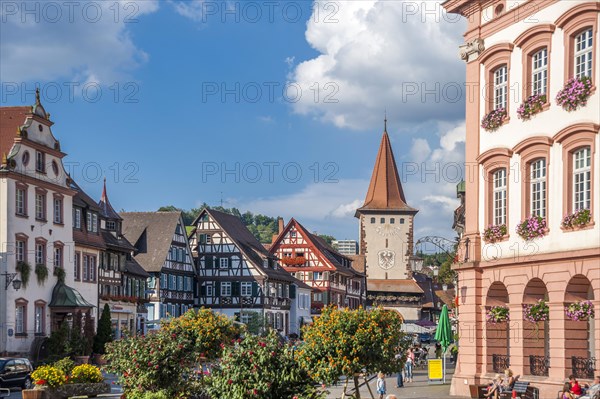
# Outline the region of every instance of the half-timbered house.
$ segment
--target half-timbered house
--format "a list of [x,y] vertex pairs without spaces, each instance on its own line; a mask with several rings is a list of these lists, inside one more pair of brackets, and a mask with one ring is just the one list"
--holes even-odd
[[341,307],[357,308],[362,304],[364,297],[364,275],[352,268],[352,260],[348,257],[341,254],[331,247],[320,237],[311,233],[293,218],[289,222],[279,233],[271,245],[269,252],[278,258],[284,269],[312,288],[312,306],[315,313],[325,305],[334,305]]
[[190,243],[196,260],[199,282],[199,306],[210,308],[248,324],[255,316],[263,319],[266,326],[276,329],[285,334],[289,334],[291,298],[290,294],[293,278],[280,267],[275,256],[271,255],[244,225],[238,217],[210,209],[204,209],[194,223],[194,229],[190,235]]
[[106,245],[106,250],[102,253],[98,279],[99,281],[100,307],[101,310],[106,302],[110,308],[113,333],[118,339],[125,331],[135,335],[138,331],[144,332],[145,327],[147,311],[145,306],[146,298],[146,281],[149,275],[138,263],[133,257],[134,247],[125,237],[122,233],[122,219],[112,206],[108,198],[105,181],[101,198],[98,204],[101,210],[99,223],[102,236]]
[[176,317],[182,315],[190,308],[194,308],[194,289],[196,278],[193,261],[181,212],[123,212],[119,214],[123,220],[123,234],[135,247],[134,258],[150,275],[147,283],[149,304],[147,305],[149,328],[159,328],[158,320],[170,316]]

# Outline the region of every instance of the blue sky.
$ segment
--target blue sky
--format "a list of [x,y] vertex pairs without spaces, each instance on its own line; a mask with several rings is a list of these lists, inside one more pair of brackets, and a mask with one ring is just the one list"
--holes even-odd
[[439,4],[399,1],[323,2],[272,2],[148,1],[76,2],[69,11],[62,2],[2,2],[0,54],[1,105],[33,104],[35,84],[41,86],[44,106],[52,115],[54,135],[61,141],[67,169],[91,196],[100,197],[102,177],[107,176],[111,201],[118,210],[154,210],[163,204],[189,208],[204,202],[258,212],[287,219],[294,216],[309,229],[343,238],[357,238],[357,221],[352,215],[364,198],[382,132],[384,109],[399,169],[404,172],[403,183],[409,205],[421,209],[416,220],[416,237],[437,233],[452,238],[452,211],[457,205],[454,190],[464,157],[464,102],[460,90],[464,82],[464,65],[457,55],[465,24],[443,13]]

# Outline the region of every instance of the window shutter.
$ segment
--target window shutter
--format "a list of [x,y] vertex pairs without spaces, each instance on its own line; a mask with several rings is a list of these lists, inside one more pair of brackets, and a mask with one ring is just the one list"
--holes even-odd
[[290,284],[292,285],[289,285],[289,298],[294,299],[296,299],[296,286],[294,284]]
[[323,274],[323,278],[325,281],[329,281],[329,274],[331,274],[327,271],[326,270]]
[[237,297],[235,296],[240,296],[240,282],[238,281],[234,281],[236,282],[232,282],[231,287],[232,285],[232,296]]
[[325,304],[329,304],[329,292],[326,291],[322,293],[323,297],[323,303]]
[[200,296],[206,296],[206,286],[204,285],[203,284],[200,288]]
[[308,281],[312,281],[313,279],[313,272],[309,272],[311,271],[307,272],[308,277],[307,279]]
[[208,255],[206,256],[205,257],[205,268],[208,269],[212,269],[213,267],[213,256]]
[[215,297],[220,297],[221,295],[221,287],[220,283],[217,282],[217,284],[215,284],[214,291],[215,293]]
[[258,283],[256,282],[252,282],[252,294],[254,297],[258,296]]

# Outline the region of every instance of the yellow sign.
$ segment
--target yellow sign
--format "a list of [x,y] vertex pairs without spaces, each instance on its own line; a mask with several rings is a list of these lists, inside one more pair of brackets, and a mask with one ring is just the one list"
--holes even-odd
[[428,374],[429,380],[442,380],[443,378],[443,368],[442,359],[432,359],[428,360]]

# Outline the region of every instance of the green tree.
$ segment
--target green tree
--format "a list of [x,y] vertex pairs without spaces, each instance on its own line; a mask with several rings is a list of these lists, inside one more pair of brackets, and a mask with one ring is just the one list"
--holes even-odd
[[100,318],[98,323],[98,327],[97,332],[94,338],[93,345],[93,349],[94,353],[103,354],[105,353],[105,345],[113,340],[112,333],[112,328],[110,310],[108,304],[105,304]]
[[339,310],[334,307],[326,307],[312,325],[303,327],[304,344],[298,350],[299,361],[315,381],[330,384],[336,384],[342,376],[353,378],[358,399],[360,396],[358,389],[360,373],[372,374],[377,372],[390,373],[396,372],[400,369],[403,359],[397,359],[395,355],[405,353],[408,343],[402,339],[403,335],[401,328],[402,321],[396,312],[377,308],[371,310],[359,309],[353,310],[345,309]]
[[323,239],[328,245],[333,246],[333,241],[337,240],[336,239],[336,238],[330,235],[322,234],[320,234],[319,237]]
[[214,398],[235,399],[257,398],[270,399],[315,399],[324,397],[324,392],[317,390],[309,377],[308,372],[296,361],[293,347],[289,345],[280,343],[277,333],[272,331],[265,337],[260,337],[248,335],[236,345],[225,349],[219,366],[214,369],[212,375],[205,380],[207,392]]

